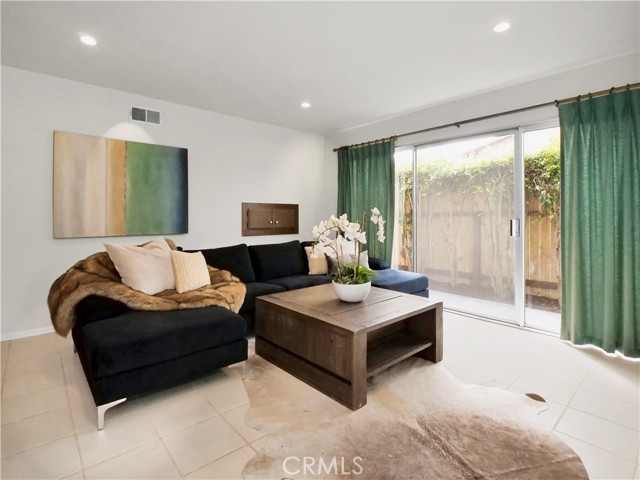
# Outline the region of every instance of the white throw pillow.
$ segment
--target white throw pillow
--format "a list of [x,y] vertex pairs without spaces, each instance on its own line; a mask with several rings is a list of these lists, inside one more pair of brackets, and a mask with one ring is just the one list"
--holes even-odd
[[[359,256],[360,257],[359,262],[359,266],[362,267],[370,268],[368,261],[368,251],[362,251]],[[355,265],[355,254],[351,255],[350,255],[346,263],[354,263]]]
[[171,251],[170,253],[176,285],[176,290],[180,293],[191,291],[211,284],[208,270],[205,258],[201,252],[189,253],[177,251]]
[[311,246],[304,248],[307,256],[309,268],[309,275],[326,275],[328,272],[328,268],[327,259],[324,253],[319,252],[315,254],[317,256],[313,256],[313,252],[314,248]]
[[[338,270],[338,262],[337,258],[333,257],[328,257],[329,263],[329,274],[333,276],[337,274]],[[340,264],[343,265],[349,263],[355,264],[355,254],[349,254],[343,255],[340,259]],[[370,268],[368,262],[368,255],[367,251],[360,252],[360,259],[359,266],[362,267]]]
[[341,236],[337,236],[335,246],[338,255],[341,259],[350,255],[354,255],[356,247],[355,241],[350,241]]
[[154,295],[168,289],[175,289],[175,282],[169,247],[165,239],[161,238],[142,246],[125,246],[109,244],[104,244],[111,259],[121,277],[123,283],[131,288],[150,295]]

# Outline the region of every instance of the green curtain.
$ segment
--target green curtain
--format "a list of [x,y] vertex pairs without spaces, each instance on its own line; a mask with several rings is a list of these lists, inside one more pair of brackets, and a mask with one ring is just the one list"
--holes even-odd
[[619,351],[629,357],[640,357],[640,90],[632,90],[560,105],[561,145],[561,240],[562,266],[562,320],[561,337],[575,344],[593,344],[609,352]]
[[[363,211],[367,212],[365,227],[367,234],[367,248],[370,256],[391,261],[393,241],[395,189],[394,168],[394,159],[395,141],[386,141],[338,151],[338,215],[347,213],[350,221],[362,222]],[[377,226],[370,221],[372,207],[377,207],[381,212],[385,222],[385,235],[386,239],[384,243],[377,242]]]

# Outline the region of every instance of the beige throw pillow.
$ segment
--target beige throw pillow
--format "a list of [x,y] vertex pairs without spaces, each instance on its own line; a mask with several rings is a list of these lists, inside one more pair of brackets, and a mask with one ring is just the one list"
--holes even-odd
[[304,248],[307,256],[309,268],[309,275],[324,275],[328,274],[328,268],[327,259],[324,253],[317,253],[315,257],[313,255],[313,247],[309,246]]
[[129,287],[147,294],[152,295],[168,289],[175,289],[175,283],[170,254],[171,250],[165,240],[161,238],[141,246],[125,246],[109,244],[104,244],[111,259],[121,277],[123,283]]
[[210,277],[205,258],[201,252],[189,253],[177,251],[170,251],[173,272],[175,277],[176,289],[179,293],[182,293],[194,290],[210,284]]

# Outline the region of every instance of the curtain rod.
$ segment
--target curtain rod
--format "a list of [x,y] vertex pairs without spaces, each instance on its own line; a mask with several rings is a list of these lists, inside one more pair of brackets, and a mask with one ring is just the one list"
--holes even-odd
[[583,99],[596,97],[614,93],[625,90],[640,88],[640,82],[638,82],[595,92],[568,98],[546,102],[534,105],[483,116],[468,119],[410,132],[396,135],[389,137],[361,143],[357,144],[349,145],[333,149],[334,152],[360,147],[366,145],[392,140],[397,140],[398,138],[437,130],[455,126],[459,128],[462,125],[526,111],[554,105],[558,106],[561,104],[579,101]]
[[387,137],[370,141],[368,141],[356,144],[334,148],[333,151],[335,152],[343,150],[346,150],[372,144],[386,142],[384,141],[396,140],[400,137],[396,135],[393,136]]

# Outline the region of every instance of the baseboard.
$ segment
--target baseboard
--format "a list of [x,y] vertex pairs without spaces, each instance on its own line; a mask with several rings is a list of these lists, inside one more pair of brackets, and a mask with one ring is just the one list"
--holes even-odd
[[28,330],[14,333],[6,334],[1,334],[0,339],[2,341],[14,340],[44,334],[53,333],[54,331],[53,326],[48,326],[50,327],[45,327],[36,329]]

